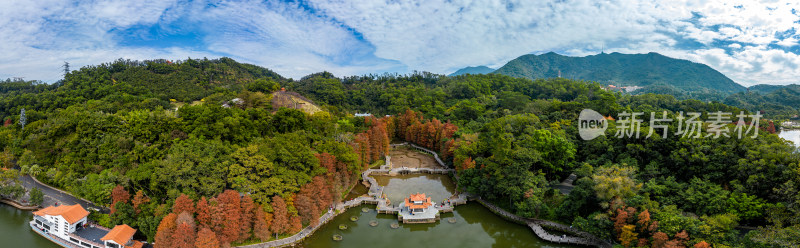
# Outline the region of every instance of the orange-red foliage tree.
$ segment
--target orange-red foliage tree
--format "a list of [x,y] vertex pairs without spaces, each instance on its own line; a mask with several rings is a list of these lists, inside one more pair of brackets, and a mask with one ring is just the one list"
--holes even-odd
[[661,248],[665,247],[666,243],[667,242],[669,238],[667,234],[662,232],[655,232],[657,233],[653,234],[653,240],[652,247],[655,248]]
[[294,205],[297,210],[299,215],[304,223],[311,223],[313,219],[318,218],[312,214],[316,208],[315,204],[315,200],[312,200],[313,194],[307,185],[302,188],[300,193],[296,197],[294,201]]
[[638,219],[637,223],[639,227],[640,232],[644,233],[646,231],[650,231],[650,232],[654,231],[656,227],[651,219],[649,211],[646,209],[638,215]]
[[447,159],[453,157],[454,153],[454,148],[456,141],[455,139],[448,139],[442,146],[439,155],[440,153],[442,155],[442,159]]
[[239,241],[243,241],[250,237],[250,233],[252,229],[253,225],[254,213],[256,206],[252,199],[249,195],[245,195],[242,199],[241,204],[241,217],[240,234]]
[[179,248],[193,248],[195,243],[195,237],[196,233],[195,228],[195,223],[190,213],[184,211],[179,214],[177,218],[175,223],[177,227],[175,231],[172,236],[172,247]]
[[689,240],[689,236],[685,230],[681,230],[683,231],[679,232],[676,234],[674,239],[680,247],[685,247],[685,243]]
[[195,243],[195,247],[198,248],[218,248],[220,247],[220,243],[216,236],[216,234],[208,228],[200,228],[200,231],[198,231],[197,236]]
[[[196,219],[198,222],[200,228],[212,228],[212,223],[211,208],[209,205],[208,201],[205,197],[201,197],[201,199],[197,202],[196,207]],[[215,238],[216,240],[216,235]]]
[[111,195],[112,201],[111,209],[110,213],[115,213],[116,209],[115,210],[115,205],[119,202],[121,202],[128,203],[128,202],[130,198],[130,194],[125,190],[123,186],[119,185],[116,186],[116,187],[112,189]]
[[706,243],[708,242],[702,241],[698,243],[693,246],[695,248],[711,248],[710,244]]
[[194,214],[194,204],[193,200],[188,197],[187,195],[183,194],[181,194],[178,198],[177,197],[173,206],[173,213],[179,214],[183,212],[186,212],[190,214]]
[[155,241],[154,248],[168,248],[173,247],[172,242],[172,238],[176,228],[176,222],[177,214],[171,213],[163,217],[158,227],[154,240]]
[[290,228],[289,218],[288,213],[287,207],[285,201],[279,196],[274,196],[272,199],[273,219],[269,230],[277,236],[279,234],[283,234],[288,232]]
[[266,214],[261,205],[256,205],[255,207],[253,229],[254,236],[262,241],[266,241],[269,240],[271,234],[269,231],[269,224],[267,220]]
[[220,212],[216,213],[222,215],[224,219],[222,226],[221,232],[217,232],[218,236],[222,244],[230,243],[238,240],[240,236],[241,227],[239,226],[241,221],[241,203],[239,193],[233,190],[225,190],[224,192],[217,196],[217,202]]
[[474,168],[476,164],[472,159],[471,157],[468,157],[463,163],[462,169],[464,170],[466,169],[470,169]]
[[647,247],[648,239],[644,238],[639,238],[638,242],[637,247]]
[[133,207],[137,215],[141,212],[141,206],[150,202],[150,198],[144,195],[143,190],[138,190],[140,191],[137,191],[132,201]]
[[289,232],[292,233],[296,233],[301,231],[302,229],[302,224],[301,219],[300,217],[295,215],[296,216],[292,216],[290,220],[290,228]]
[[354,150],[360,158],[362,164],[361,165],[362,168],[367,168],[371,162],[369,160],[370,148],[368,135],[364,133],[360,133],[355,136],[353,143]]

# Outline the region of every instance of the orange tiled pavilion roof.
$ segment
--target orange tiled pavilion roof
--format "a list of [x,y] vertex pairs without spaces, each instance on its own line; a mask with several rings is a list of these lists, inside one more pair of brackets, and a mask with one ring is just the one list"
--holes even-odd
[[57,207],[53,206],[50,206],[33,213],[36,215],[41,216],[47,215],[56,216],[61,215],[68,223],[73,224],[76,222],[89,215],[89,212],[82,207],[78,204],[73,205],[62,205]]

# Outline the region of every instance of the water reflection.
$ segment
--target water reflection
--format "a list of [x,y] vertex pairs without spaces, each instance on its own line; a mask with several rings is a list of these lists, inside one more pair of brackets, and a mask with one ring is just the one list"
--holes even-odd
[[7,205],[0,203],[0,246],[4,247],[27,248],[59,248],[59,246],[45,238],[40,236],[31,229],[28,223],[32,218],[32,214],[27,211],[22,211]]
[[[479,204],[472,202],[457,207],[453,213],[442,213],[438,222],[426,224],[403,224],[398,222],[396,215],[378,214],[372,205],[366,205],[349,209],[319,229],[298,247],[371,247],[390,248],[421,247],[466,247],[496,247],[501,248],[513,247],[517,248],[528,247],[574,247],[545,242],[538,239],[529,227],[504,220]],[[412,174],[393,177],[375,177],[379,184],[386,186],[386,194],[394,203],[411,193],[422,192],[428,194],[435,200],[441,201],[455,192],[455,187],[447,175]],[[338,230],[340,223],[350,226],[347,230]],[[342,241],[333,241],[335,234],[342,235]],[[371,211],[365,213],[361,211],[363,206],[371,207]],[[447,218],[456,218],[456,223],[448,223]],[[354,222],[350,220],[350,216],[359,216],[358,220]],[[378,221],[378,226],[370,226],[370,221]],[[398,224],[400,228],[392,229],[391,224]]]
[[778,133],[778,136],[782,138],[793,142],[794,143],[796,147],[800,147],[800,130],[783,130]]
[[432,201],[439,203],[443,200],[447,199],[455,193],[455,188],[454,184],[448,175],[436,174],[406,174],[408,175],[388,176],[373,176],[380,186],[385,186],[384,191],[392,204],[397,205],[406,197],[414,193],[424,193],[431,198]]

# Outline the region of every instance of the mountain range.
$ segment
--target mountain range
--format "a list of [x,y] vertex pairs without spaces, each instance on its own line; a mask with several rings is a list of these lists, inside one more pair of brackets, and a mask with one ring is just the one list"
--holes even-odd
[[512,60],[494,72],[506,75],[531,79],[561,77],[580,80],[593,81],[606,85],[625,86],[640,86],[663,85],[675,87],[680,91],[717,91],[725,93],[733,93],[747,90],[744,86],[738,84],[721,73],[706,65],[685,60],[672,58],[656,53],[639,54],[603,53],[582,57],[570,57],[551,52],[539,55],[524,55]]
[[460,69],[453,73],[448,75],[449,76],[455,76],[467,74],[486,74],[491,73],[495,71],[495,69],[487,67],[488,66],[478,66],[474,67],[467,67]]
[[636,94],[656,93],[672,95],[679,99],[695,99],[703,101],[717,101],[755,111],[769,112],[771,116],[793,118],[800,112],[800,85],[769,85],[763,84],[747,87],[740,85],[718,71],[704,64],[692,62],[687,60],[671,58],[654,52],[642,54],[603,53],[581,57],[564,56],[553,52],[538,55],[528,54],[512,60],[496,70],[483,66],[463,68],[449,75],[497,73],[515,77],[534,79],[553,78],[558,77],[597,82],[605,86],[637,86],[642,87],[631,93]]

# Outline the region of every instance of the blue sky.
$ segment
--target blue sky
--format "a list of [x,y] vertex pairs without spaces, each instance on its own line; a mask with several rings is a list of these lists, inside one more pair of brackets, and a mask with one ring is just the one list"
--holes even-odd
[[76,1],[50,0],[6,0],[0,2],[0,72],[0,78],[13,77],[54,81],[60,78],[60,68],[64,61],[69,61],[73,68],[112,61],[118,58],[135,59],[177,59],[227,56],[240,61],[265,66],[285,76],[295,78],[325,70],[341,76],[388,72],[408,73],[415,70],[446,74],[467,66],[485,65],[496,68],[521,55],[554,51],[565,55],[582,56],[601,52],[642,53],[653,52],[706,64],[744,85],[800,83],[800,1],[763,1],[665,0],[643,1],[618,0],[502,1],[437,0],[409,1],[354,0],[285,2],[281,1],[190,1],[154,0],[126,1],[114,0]]

